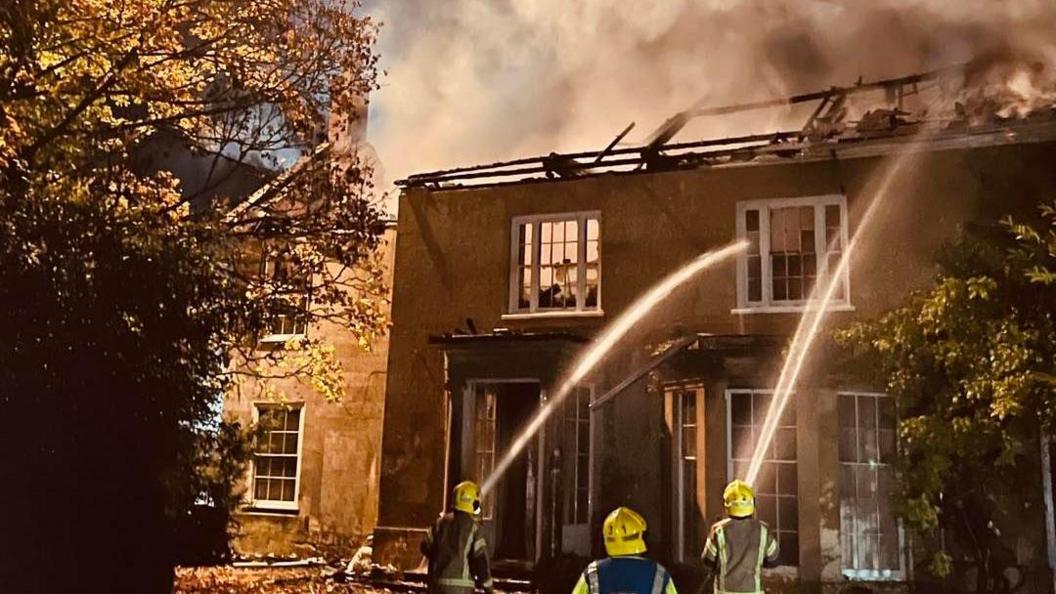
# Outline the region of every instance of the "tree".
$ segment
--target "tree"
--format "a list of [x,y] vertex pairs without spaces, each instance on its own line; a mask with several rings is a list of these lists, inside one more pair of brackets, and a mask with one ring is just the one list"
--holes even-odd
[[[966,560],[978,567],[981,592],[1000,579],[999,572],[1010,563],[1003,534],[1041,525],[1039,453],[1039,432],[1052,430],[1056,414],[1056,347],[1052,340],[1056,324],[1056,208],[1043,205],[1040,220],[1030,222],[1002,221],[1002,225],[975,229],[945,253],[940,273],[932,286],[909,297],[906,303],[874,320],[856,323],[836,336],[867,373],[875,373],[896,398],[899,417],[898,495],[905,523],[926,543],[942,528]],[[930,568],[939,576],[949,575],[954,560],[948,549],[932,554]]]
[[[0,6],[0,328],[0,396],[6,420],[0,434],[0,500],[8,514],[0,541],[0,579],[10,591],[158,592],[171,590],[174,526],[201,497],[228,508],[238,499],[231,483],[247,453],[233,428],[213,424],[221,397],[239,374],[304,378],[330,399],[341,397],[337,366],[325,345],[309,340],[267,353],[254,349],[256,338],[282,318],[306,324],[322,320],[345,325],[366,347],[385,326],[380,270],[373,264],[380,214],[371,196],[370,170],[353,155],[335,155],[317,140],[328,113],[351,113],[375,85],[374,23],[353,13],[358,4],[327,0],[12,0]],[[210,158],[216,173],[247,165],[277,168],[301,154],[304,158],[243,207],[235,204],[239,196],[215,195],[222,177],[210,175],[199,187],[182,186],[166,168],[143,165],[160,138],[176,139],[181,148]],[[284,274],[259,275],[259,262],[282,252]]]

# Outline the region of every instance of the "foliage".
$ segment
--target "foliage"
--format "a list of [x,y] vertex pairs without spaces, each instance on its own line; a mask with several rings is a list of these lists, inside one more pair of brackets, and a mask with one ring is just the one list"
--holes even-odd
[[[329,398],[340,398],[339,372],[330,348],[310,336],[294,349],[258,350],[257,339],[284,318],[302,325],[325,323],[348,328],[365,348],[385,327],[381,274],[375,260],[380,214],[371,197],[371,171],[352,154],[339,155],[317,141],[329,113],[352,113],[375,84],[374,24],[353,14],[356,4],[327,0],[11,0],[0,5],[0,327],[0,396],[7,418],[0,440],[0,500],[14,514],[0,545],[0,579],[13,591],[63,591],[88,580],[100,591],[169,591],[177,525],[203,498],[228,511],[238,499],[232,484],[248,454],[238,428],[214,424],[221,397],[238,377],[300,378]],[[305,157],[247,203],[226,191],[233,171],[268,175],[300,154]],[[159,146],[207,160],[209,176],[194,183],[171,174]],[[259,262],[283,253],[282,273],[261,275]]]
[[[966,548],[964,556],[987,572],[1001,570],[996,556],[1005,553],[1000,540],[1002,527],[1023,526],[1023,513],[1038,514],[1038,430],[1051,431],[1056,414],[1056,396],[1052,381],[1056,359],[1056,275],[1056,211],[1045,205],[1040,220],[1032,222],[1003,221],[1001,228],[980,229],[968,235],[944,256],[940,274],[932,286],[911,296],[902,306],[872,321],[860,322],[837,334],[838,339],[885,382],[888,392],[897,397],[900,421],[899,497],[907,526],[926,538],[941,526]],[[928,564],[939,576],[951,572],[953,557],[941,550]]]

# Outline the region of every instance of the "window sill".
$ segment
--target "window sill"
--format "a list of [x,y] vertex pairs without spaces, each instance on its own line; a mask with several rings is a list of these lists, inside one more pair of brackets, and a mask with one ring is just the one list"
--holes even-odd
[[298,505],[293,502],[275,502],[253,501],[240,508],[239,512],[247,515],[274,516],[288,517],[298,515],[299,511]]
[[798,566],[786,565],[781,565],[771,568],[764,568],[763,573],[764,576],[780,577],[785,578],[798,578],[799,575]]
[[605,315],[603,310],[566,311],[548,311],[513,313],[509,313],[501,315],[501,320],[525,320],[555,318],[601,318]]
[[906,581],[902,572],[897,570],[866,570],[844,569],[842,572],[843,577],[849,580],[856,581],[891,582],[897,582]]
[[303,333],[299,334],[273,334],[262,337],[259,341],[260,343],[279,344],[287,342],[291,340],[303,339],[307,336]]
[[[806,311],[816,311],[817,306],[803,305],[760,306],[755,306],[731,309],[730,313],[735,315],[754,314],[802,313]],[[848,304],[837,304],[828,307],[826,311],[833,312],[851,312],[855,311],[855,306]]]

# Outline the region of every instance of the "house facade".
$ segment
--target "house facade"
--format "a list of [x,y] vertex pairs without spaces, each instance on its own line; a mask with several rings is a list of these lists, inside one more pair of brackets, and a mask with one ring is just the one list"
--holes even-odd
[[[974,222],[1028,209],[1056,195],[1056,129],[1051,120],[1031,120],[911,134],[894,123],[886,135],[845,134],[822,141],[761,142],[718,151],[613,155],[620,167],[601,167],[604,154],[517,161],[509,171],[487,166],[410,177],[400,199],[383,438],[375,561],[409,569],[421,566],[418,542],[446,504],[450,488],[463,479],[485,480],[535,412],[546,406],[581,351],[653,284],[700,254],[743,238],[751,246],[736,258],[695,276],[640,322],[563,401],[486,497],[482,521],[496,565],[524,570],[558,559],[601,555],[600,522],[615,506],[630,505],[648,519],[650,554],[674,566],[697,564],[709,524],[723,515],[721,492],[728,481],[742,476],[755,447],[787,346],[814,284],[828,279],[852,237],[859,237],[828,314],[755,483],[759,515],[776,530],[782,562],[766,579],[830,589],[853,579],[884,588],[914,579],[914,561],[890,500],[896,439],[894,403],[879,386],[863,384],[834,363],[831,330],[881,314],[933,279],[941,248]],[[875,200],[882,201],[866,223],[862,218]],[[1024,520],[1035,532],[1043,517]]]
[[[373,530],[377,514],[382,420],[388,344],[388,336],[378,336],[366,352],[349,331],[334,323],[323,321],[308,328],[279,316],[270,335],[262,337],[257,346],[260,350],[283,349],[286,342],[304,336],[319,338],[335,348],[335,356],[342,369],[345,397],[335,403],[327,400],[306,383],[295,379],[269,380],[284,395],[281,401],[269,396],[254,380],[241,383],[224,398],[224,418],[240,422],[245,427],[260,426],[264,429],[246,473],[245,503],[235,515],[240,527],[233,547],[241,555],[297,556],[304,557],[327,553],[348,556]],[[377,247],[377,256],[385,272],[385,286],[391,288],[396,224],[388,223]]]

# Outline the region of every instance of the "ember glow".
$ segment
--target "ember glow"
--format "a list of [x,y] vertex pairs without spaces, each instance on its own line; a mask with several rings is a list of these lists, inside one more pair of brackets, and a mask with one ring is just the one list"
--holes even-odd
[[593,343],[581,355],[557,391],[538,411],[513,442],[482,486],[483,493],[490,492],[501,477],[555,410],[559,408],[565,398],[604,358],[609,351],[637,324],[677,288],[704,271],[746,250],[749,244],[745,239],[727,245],[717,250],[704,253],[663,279],[640,297],[607,327]]
[[[387,74],[371,105],[371,134],[390,181],[423,171],[557,152],[601,149],[631,121],[638,123],[624,143],[637,145],[669,116],[699,102],[709,107],[770,99],[865,80],[877,80],[971,62],[1041,64],[1048,70],[1026,76],[1037,89],[1056,63],[1056,2],[1034,0],[936,2],[928,0],[876,0],[872,2],[837,2],[818,0],[620,2],[608,0],[511,0],[507,2],[402,0],[375,0],[368,5],[383,25],[380,35],[382,64]],[[687,127],[678,140],[736,135],[799,127],[811,109],[781,108],[702,119]],[[997,84],[1023,90],[1023,75],[994,79]]]

